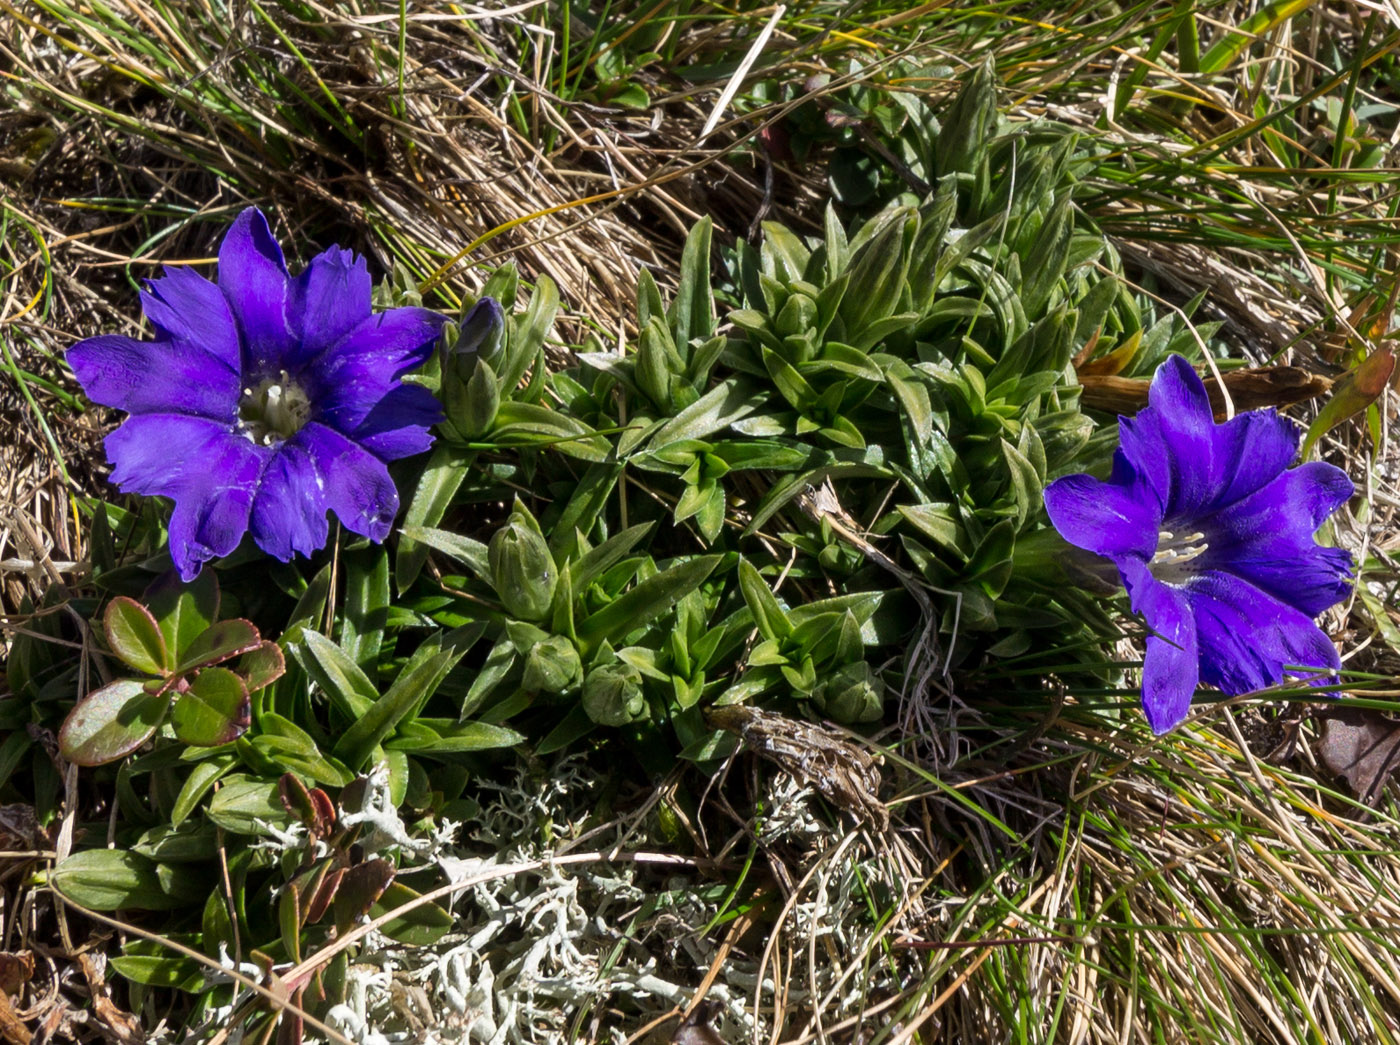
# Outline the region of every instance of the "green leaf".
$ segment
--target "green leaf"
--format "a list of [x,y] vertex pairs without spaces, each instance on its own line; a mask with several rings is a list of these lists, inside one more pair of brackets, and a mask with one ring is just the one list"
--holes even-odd
[[263,754],[280,767],[297,771],[321,784],[344,787],[354,778],[354,774],[338,761],[323,754],[312,736],[289,719],[272,712],[262,712],[258,719],[259,735],[250,738],[251,743]]
[[344,612],[339,644],[361,668],[373,674],[383,640],[386,615],[390,602],[388,551],[383,546],[379,546],[346,555],[346,583],[344,601]]
[[291,649],[306,672],[348,719],[357,719],[368,710],[379,696],[377,688],[346,653],[319,632],[306,630]]
[[715,330],[715,307],[710,278],[710,264],[712,220],[706,215],[693,226],[687,236],[680,263],[678,288],[673,310],[672,328],[676,344],[684,355],[689,356],[688,347],[692,339],[709,339]]
[[995,599],[1001,594],[1010,578],[1012,566],[1011,559],[1015,541],[1015,526],[1010,520],[1003,520],[991,528],[982,540],[963,574],[965,580],[977,583],[989,598]]
[[1019,531],[1029,517],[1039,512],[1042,504],[1042,484],[1034,466],[1025,456],[1004,438],[1001,442],[1001,449],[1009,470],[1011,486],[1011,494],[1015,510],[1015,527]]
[[[403,532],[417,528],[436,526],[443,518],[466,474],[466,465],[459,451],[445,445],[439,445],[433,452],[418,482],[404,515]],[[420,572],[427,556],[427,550],[407,534],[398,544],[395,561],[395,585],[399,594],[406,592]]]
[[171,660],[160,627],[149,611],[133,599],[119,595],[109,603],[104,616],[104,629],[109,646],[116,655],[132,668],[151,675],[164,676],[170,668]]
[[487,545],[474,539],[447,531],[428,527],[406,527],[401,531],[407,536],[427,547],[443,552],[467,567],[483,581],[490,583],[491,575]]
[[433,693],[451,668],[465,654],[465,649],[438,649],[435,645],[426,644],[418,649],[386,693],[361,715],[341,736],[333,748],[332,754],[355,772],[367,765],[376,747],[392,733],[398,722],[421,706]]
[[847,340],[858,346],[864,344],[866,331],[895,313],[905,288],[911,252],[909,248],[918,225],[917,213],[911,208],[897,205],[872,218],[852,243],[852,254],[849,270],[850,281],[839,311]]
[[234,834],[253,836],[267,833],[268,825],[285,831],[294,820],[282,803],[276,781],[235,774],[226,780],[211,800],[208,807],[208,816],[215,823]]
[[818,405],[818,394],[795,368],[767,346],[760,346],[761,356],[772,382],[780,394],[794,407],[805,414]]
[[285,657],[280,646],[275,642],[266,640],[242,656],[236,669],[237,673],[242,677],[249,693],[255,693],[276,681],[285,673],[286,668]]
[[583,591],[595,580],[627,555],[654,527],[655,523],[642,523],[628,528],[614,535],[569,564],[568,571],[575,591]]
[[536,745],[535,752],[538,756],[545,756],[568,747],[593,731],[597,726],[581,704],[576,704],[554,728]]
[[236,758],[232,755],[219,755],[196,763],[177,795],[170,817],[171,826],[177,826],[190,815],[214,783],[233,769],[236,764]]
[[249,621],[242,619],[232,619],[214,623],[193,639],[186,648],[177,670],[177,674],[184,674],[198,668],[219,663],[250,652],[258,648],[263,641],[256,627]]
[[782,607],[759,572],[747,559],[740,561],[738,571],[741,592],[753,616],[756,627],[766,640],[780,643],[793,633],[793,627]]
[[[515,390],[525,373],[542,353],[543,345],[553,325],[559,302],[557,289],[553,281],[546,276],[540,276],[525,315],[512,318],[512,333],[508,350],[508,359],[504,361],[500,377],[501,388],[508,394]],[[510,404],[502,403],[503,409]]]
[[151,955],[118,955],[110,958],[109,963],[118,974],[131,981],[152,987],[178,990],[189,993],[199,993],[205,986],[203,967],[193,960],[182,957]]
[[172,910],[202,902],[212,884],[205,876],[192,872],[189,865],[162,865],[128,851],[113,849],[92,849],[75,853],[57,865],[49,875],[48,882],[63,896],[75,903],[99,911],[134,909],[155,911]]
[[640,582],[613,602],[582,621],[578,627],[578,639],[585,654],[595,651],[604,640],[619,640],[671,608],[680,599],[700,586],[721,561],[720,555],[697,556]]
[[182,583],[175,571],[169,571],[152,584],[145,593],[147,607],[158,623],[168,652],[174,662],[182,661],[188,645],[217,619],[220,597],[215,570],[201,570],[193,582]]
[[171,711],[171,722],[177,737],[187,744],[210,747],[230,743],[245,732],[250,722],[251,708],[247,689],[239,676],[224,667],[205,668],[193,679],[188,690],[177,698]]
[[[436,904],[426,903],[404,911],[384,924],[379,931],[393,940],[412,946],[431,946],[456,926],[456,920]],[[420,897],[419,893],[398,881],[390,882],[368,912],[372,920],[394,912]]]
[[413,724],[425,726],[432,731],[434,737],[397,737],[384,743],[387,750],[401,750],[416,754],[436,754],[469,752],[511,747],[525,742],[527,738],[517,731],[501,726],[480,722],[459,723],[451,720],[419,718]]
[[895,506],[900,514],[922,532],[931,538],[946,550],[952,552],[961,559],[966,558],[970,551],[957,508],[953,503],[934,502],[925,504]]
[[701,440],[764,407],[768,396],[735,378],[728,378],[668,421],[654,432],[647,448],[650,452],[681,440],[692,439]]
[[610,442],[587,425],[566,413],[535,404],[505,401],[498,412],[497,423],[490,436],[491,441],[500,447],[551,447],[569,456],[592,462],[607,460],[611,450]]
[[59,749],[66,759],[79,765],[94,766],[118,760],[133,752],[151,737],[164,719],[171,698],[167,694],[155,695],[149,694],[141,680],[120,679],[98,689],[79,702],[69,714],[59,733]]

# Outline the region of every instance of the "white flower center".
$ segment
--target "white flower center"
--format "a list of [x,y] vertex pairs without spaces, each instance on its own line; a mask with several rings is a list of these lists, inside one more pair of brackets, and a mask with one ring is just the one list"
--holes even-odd
[[294,435],[310,418],[311,402],[304,390],[292,380],[285,369],[243,390],[239,407],[239,430],[258,445],[274,445]]
[[1165,583],[1180,584],[1192,577],[1198,571],[1187,565],[1209,549],[1202,532],[1179,535],[1163,529],[1159,534],[1158,546],[1150,567],[1154,576]]

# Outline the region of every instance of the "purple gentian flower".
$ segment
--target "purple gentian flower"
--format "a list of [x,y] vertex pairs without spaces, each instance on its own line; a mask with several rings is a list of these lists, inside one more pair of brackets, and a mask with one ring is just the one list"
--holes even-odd
[[1247,412],[1217,426],[1202,382],[1185,360],[1175,355],[1159,367],[1149,390],[1149,405],[1133,418],[1120,418],[1120,446],[1108,481],[1073,474],[1048,485],[1043,496],[1053,525],[1068,542],[1114,561],[1134,609],[1150,627],[1143,673],[1143,706],[1153,732],[1164,733],[1184,719],[1199,679],[1233,696],[1278,683],[1287,672],[1319,685],[1333,679],[1341,664],[1335,647],[1312,619],[1348,595],[1351,557],[1347,551],[1317,545],[1312,537],[1324,520],[1353,494],[1353,484],[1340,469],[1320,461],[1289,469],[1298,451],[1299,429],[1272,409]]
[[429,427],[442,418],[437,401],[426,389],[399,381],[430,355],[445,320],[427,309],[403,307],[372,315],[370,278],[364,258],[335,246],[323,252],[294,279],[261,211],[248,208],[236,218],[220,246],[217,285],[186,268],[168,268],[141,293],[143,309],[158,337],[150,343],[113,335],[86,339],[70,348],[67,359],[90,399],[132,415],[104,441],[115,482],[124,491],[171,498],[175,504],[169,528],[170,553],[183,579],[192,580],[205,561],[231,553],[249,531],[260,548],[282,561],[323,548],[328,536],[327,510],[333,511],[346,528],[378,542],[386,538],[399,501],[385,462],[420,452],[432,443]]

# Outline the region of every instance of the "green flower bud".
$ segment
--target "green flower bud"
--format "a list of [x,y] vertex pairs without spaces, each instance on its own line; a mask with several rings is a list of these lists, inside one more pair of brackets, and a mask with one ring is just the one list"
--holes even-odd
[[533,646],[526,652],[522,686],[526,691],[555,694],[563,692],[578,682],[582,676],[582,665],[577,649],[568,638],[558,635],[551,635]]
[[465,438],[484,436],[493,423],[500,403],[499,383],[493,365],[502,357],[505,338],[505,315],[499,304],[491,297],[482,297],[468,312],[455,332],[444,339],[441,348],[441,391],[444,411],[451,424]]
[[881,717],[883,710],[884,685],[867,663],[861,661],[844,666],[814,689],[812,701],[823,714],[834,721],[845,724],[873,722]]
[[582,699],[584,710],[593,721],[602,725],[622,726],[645,718],[647,713],[646,701],[642,690],[640,673],[628,664],[619,661],[595,667],[588,675],[585,681]]
[[817,315],[816,303],[804,294],[794,293],[788,299],[775,318],[774,325],[777,333],[784,337],[803,334],[815,327]]
[[499,598],[509,613],[522,620],[533,621],[541,620],[549,613],[557,582],[557,568],[537,522],[525,507],[517,501],[507,524],[494,534],[488,546],[488,557],[492,584]]

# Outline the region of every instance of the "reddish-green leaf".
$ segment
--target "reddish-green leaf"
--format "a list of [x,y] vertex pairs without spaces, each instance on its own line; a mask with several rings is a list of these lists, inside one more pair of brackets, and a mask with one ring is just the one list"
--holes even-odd
[[158,728],[169,704],[169,696],[148,694],[140,680],[120,679],[96,690],[78,703],[70,713],[59,733],[60,752],[70,761],[82,766],[95,766],[120,759],[140,747]]
[[120,595],[109,603],[104,618],[104,628],[108,643],[113,652],[132,668],[153,675],[166,675],[170,661],[165,641],[156,620],[147,609],[134,600]]
[[285,657],[280,646],[275,642],[266,640],[242,656],[235,670],[244,680],[249,693],[254,693],[273,683],[285,673]]
[[258,630],[251,622],[241,619],[232,619],[215,623],[202,632],[190,642],[180,660],[178,671],[184,673],[197,668],[222,662],[242,654],[247,654],[260,646],[263,641]]
[[178,738],[188,744],[200,746],[216,746],[233,741],[249,728],[251,708],[248,693],[241,678],[228,669],[215,667],[203,670],[193,679],[188,690],[179,696],[172,711],[172,724]]
[[338,935],[342,935],[357,923],[380,897],[393,879],[395,871],[393,864],[381,858],[376,858],[351,867],[341,880],[334,901],[335,921]]

